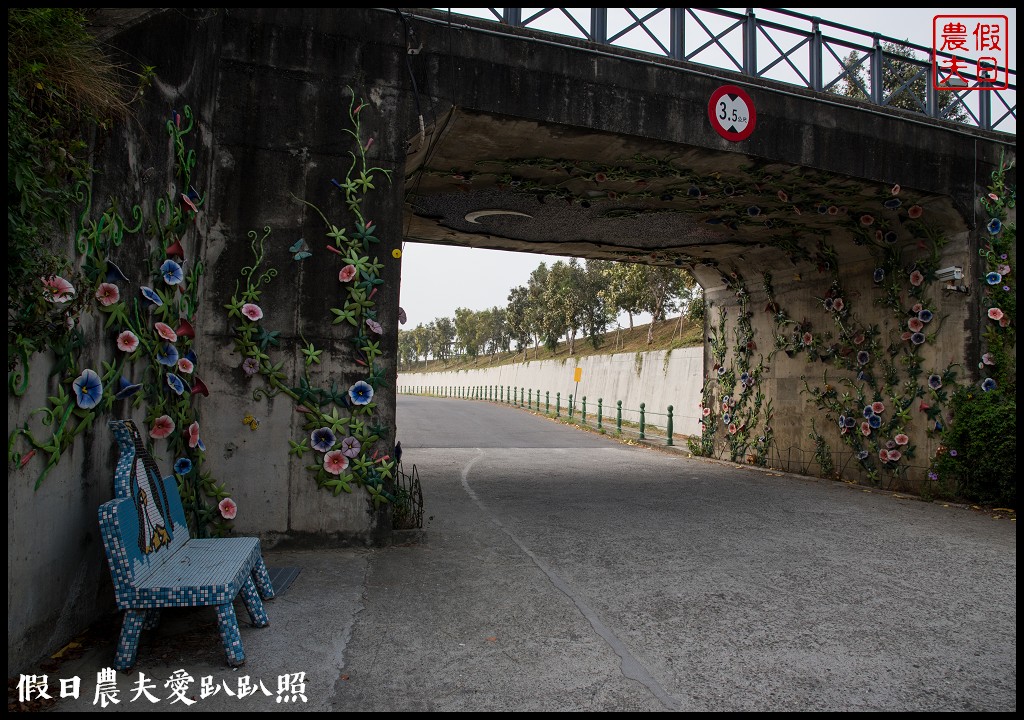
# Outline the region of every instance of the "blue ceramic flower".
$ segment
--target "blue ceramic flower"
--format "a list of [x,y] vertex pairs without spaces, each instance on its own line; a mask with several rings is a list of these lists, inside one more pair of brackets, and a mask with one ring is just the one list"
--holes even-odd
[[863,416],[866,418],[870,418],[874,415],[874,411],[870,405],[863,407]]
[[987,392],[993,390],[997,387],[996,381],[992,378],[987,378],[983,381],[981,386],[983,390]]
[[933,374],[929,376],[928,381],[929,387],[935,390],[939,390],[942,386],[942,382],[941,377],[937,374]]
[[898,234],[894,231],[889,231],[884,234],[884,241],[890,244],[895,244],[898,239]]
[[364,381],[358,381],[349,388],[349,396],[353,404],[358,405],[366,405],[372,400],[374,392],[372,387]]
[[162,306],[163,302],[159,295],[155,291],[148,287],[142,286],[140,291],[148,305]]
[[176,375],[172,373],[168,373],[166,377],[167,383],[173,392],[178,395],[182,395],[185,390],[185,386],[182,380]]
[[138,392],[142,386],[141,384],[134,384],[122,375],[119,382],[119,388],[114,398],[120,400],[131,396]]
[[866,450],[862,450],[858,452],[856,456],[858,460],[862,460],[866,459],[869,455],[869,452]]
[[884,203],[884,207],[888,209],[897,209],[902,205],[902,201],[898,198],[893,198],[888,199]]
[[919,345],[925,342],[926,338],[924,334],[920,332],[916,332],[912,334],[911,339],[912,344]]
[[880,283],[884,280],[885,272],[882,267],[875,267],[873,274],[873,281],[876,283]]
[[186,475],[192,470],[192,461],[186,457],[179,457],[174,464],[174,473],[181,475]]
[[165,283],[172,286],[180,284],[184,278],[182,267],[175,261],[168,259],[161,265],[160,272]]
[[79,407],[83,409],[90,409],[96,406],[101,400],[103,391],[101,379],[97,373],[91,369],[86,369],[73,381],[73,387],[76,394],[76,402]]
[[873,415],[868,418],[868,423],[872,429],[876,429],[880,427],[881,423],[881,417],[877,415]]
[[157,362],[168,367],[172,367],[177,364],[179,357],[178,351],[174,345],[166,342],[157,353],[156,358]]
[[1001,229],[1001,221],[997,218],[993,218],[988,222],[987,228],[990,233],[994,235],[999,233]]
[[851,428],[855,427],[857,423],[856,418],[849,414],[846,418],[846,427]]
[[995,285],[999,284],[1002,280],[1002,276],[999,272],[991,271],[986,276],[986,280],[989,285]]
[[860,365],[863,365],[869,362],[870,358],[870,354],[866,351],[862,350],[857,353],[857,360]]
[[326,427],[322,427],[313,431],[311,435],[312,448],[318,452],[326,453],[331,450],[336,441],[336,437],[330,428]]
[[934,316],[931,310],[923,309],[918,313],[918,319],[925,323],[929,323]]

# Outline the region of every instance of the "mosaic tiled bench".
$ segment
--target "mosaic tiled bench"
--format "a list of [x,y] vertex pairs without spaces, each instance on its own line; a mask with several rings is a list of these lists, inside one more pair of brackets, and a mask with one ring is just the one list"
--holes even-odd
[[146,449],[139,430],[132,420],[109,421],[121,452],[115,473],[115,498],[99,507],[101,533],[114,585],[117,607],[125,612],[115,660],[115,669],[125,671],[134,667],[142,628],[155,628],[162,608],[215,606],[219,631],[229,666],[241,666],[245,658],[233,603],[240,594],[254,627],[265,627],[270,624],[261,599],[271,599],[275,593],[262,557],[259,538],[247,537],[191,539],[174,475],[163,477]]

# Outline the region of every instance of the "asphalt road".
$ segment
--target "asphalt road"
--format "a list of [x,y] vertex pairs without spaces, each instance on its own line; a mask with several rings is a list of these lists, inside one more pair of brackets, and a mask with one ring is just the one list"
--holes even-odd
[[[480,402],[401,396],[397,410],[405,469],[417,468],[424,491],[425,528],[392,547],[264,552],[268,566],[302,568],[292,588],[266,605],[272,626],[252,629],[238,612],[248,663],[238,671],[226,667],[212,624],[189,633],[144,635],[135,675],[118,679],[125,702],[101,711],[894,711],[1016,711],[1016,524],[1009,518],[839,483],[767,471],[626,444],[509,407]],[[180,668],[195,679],[193,703],[128,701],[139,674],[164,680]],[[54,675],[83,674],[82,700],[60,702],[53,710],[98,710],[89,678],[113,656],[108,645],[51,670]],[[233,689],[243,676],[263,679],[268,690],[247,698],[199,694],[200,677]],[[303,700],[281,703],[280,677],[303,671]],[[155,692],[171,698],[162,681]]]
[[[397,429],[407,467],[415,462],[423,480],[428,525],[423,542],[382,552],[371,562],[362,611],[348,646],[357,657],[373,657],[372,668],[355,668],[333,703],[335,709],[453,710],[732,711],[1008,711],[1016,710],[1016,521],[845,485],[695,459],[627,445],[518,410],[485,402],[401,397]],[[369,670],[375,682],[360,682],[355,674]]]

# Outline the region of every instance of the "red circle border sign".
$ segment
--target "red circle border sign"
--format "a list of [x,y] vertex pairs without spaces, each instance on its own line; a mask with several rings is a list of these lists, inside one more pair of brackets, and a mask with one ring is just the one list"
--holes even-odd
[[[744,140],[752,134],[756,124],[756,110],[753,102],[747,92],[738,86],[730,85],[725,85],[720,87],[712,93],[708,106],[708,115],[710,123],[717,133],[729,141],[736,142]],[[745,104],[747,115],[745,124],[738,129],[730,119],[735,120],[737,116],[737,110],[734,106],[737,102]],[[724,125],[727,121],[729,126]]]

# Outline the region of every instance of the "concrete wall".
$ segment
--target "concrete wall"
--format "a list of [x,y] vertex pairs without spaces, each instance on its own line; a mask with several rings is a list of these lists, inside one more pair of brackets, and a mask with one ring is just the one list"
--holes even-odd
[[[384,330],[377,367],[384,373],[373,418],[385,428],[378,447],[386,453],[393,443],[395,354],[400,261],[391,254],[401,243],[402,169],[405,139],[415,132],[404,62],[406,48],[397,23],[380,24],[379,10],[221,9],[123,13],[123,24],[108,29],[104,39],[131,67],[154,65],[157,76],[131,121],[96,139],[94,165],[102,170],[93,187],[91,212],[98,215],[113,201],[127,219],[134,204],[148,223],[109,253],[135,285],[150,285],[153,258],[163,256],[166,204],[177,208],[187,187],[177,186],[179,155],[166,130],[171,110],[190,111],[196,122],[185,149],[194,163],[191,182],[203,198],[202,209],[182,232],[188,268],[204,267],[195,317],[197,370],[211,394],[190,399],[199,414],[206,451],[202,469],[224,485],[239,506],[232,532],[260,536],[265,543],[372,544],[388,540],[389,515],[375,511],[361,488],[336,496],[318,487],[304,460],[289,454],[289,440],[309,439],[304,418],[287,395],[254,395],[262,380],[244,376],[235,343],[237,322],[224,310],[254,259],[253,239],[266,237],[263,268],[277,273],[263,288],[264,328],[281,333],[269,350],[293,388],[307,372],[300,349],[308,342],[323,350],[320,364],[308,369],[311,385],[346,389],[368,373],[352,340],[354,327],[333,324],[329,308],[339,303],[339,259],[325,250],[327,226],[306,200],[351,234],[355,224],[331,178],[345,178],[355,149],[347,116],[353,94],[367,102],[359,116],[364,137],[374,141],[367,153],[371,163],[391,173],[392,181],[377,171],[374,191],[367,194],[360,210],[377,227],[374,253],[383,264],[374,306]],[[8,469],[8,675],[14,675],[60,647],[104,613],[114,612],[114,596],[98,531],[97,506],[113,496],[114,441],[104,422],[109,417],[131,417],[148,428],[149,408],[119,400],[68,448],[37,491],[33,487],[49,456],[43,452]],[[43,439],[51,433],[37,412],[61,384],[69,392],[71,378],[50,377],[54,356],[44,352],[31,358],[29,387],[22,397],[9,396],[8,428],[27,425]],[[78,366],[98,368],[117,354],[98,310],[80,325],[85,340]],[[315,257],[300,264],[287,249],[301,237],[308,240]],[[174,460],[167,441],[156,441],[155,455],[168,475]],[[249,413],[261,419],[254,432],[241,420]]]
[[[700,434],[699,424],[703,366],[703,347],[687,347],[673,350],[591,356],[576,359],[529,361],[485,369],[418,373],[401,371],[398,376],[399,393],[430,393],[449,395],[452,389],[497,386],[505,389],[514,388],[517,397],[523,388],[535,399],[548,393],[552,413],[555,409],[556,393],[561,393],[561,407],[564,415],[567,411],[569,396],[587,400],[587,417],[596,418],[598,399],[602,399],[605,423],[614,422],[617,401],[622,400],[623,420],[637,422],[640,402],[645,403],[646,420],[664,430],[668,405],[673,406],[674,435]],[[578,367],[582,370],[579,385],[574,382],[574,371]]]

